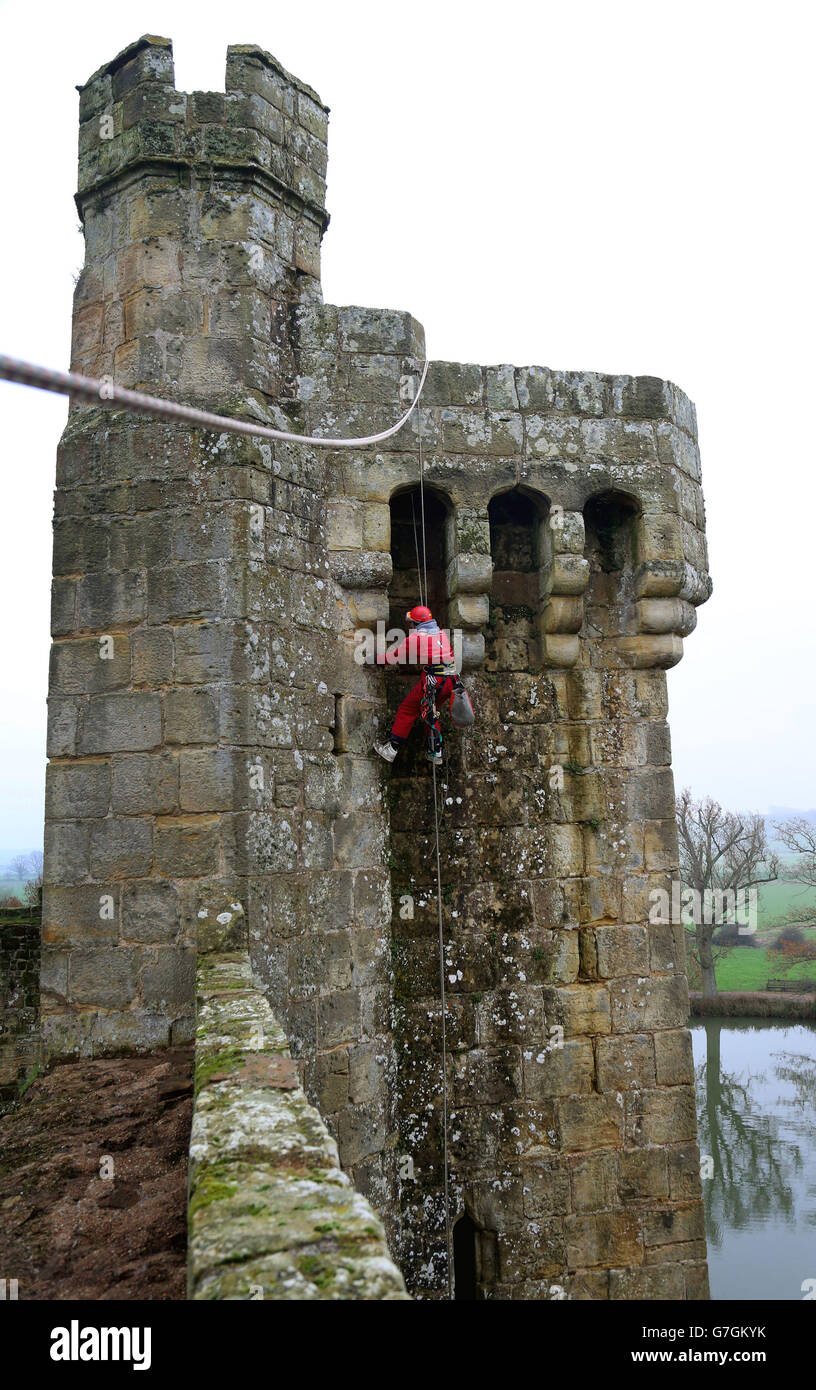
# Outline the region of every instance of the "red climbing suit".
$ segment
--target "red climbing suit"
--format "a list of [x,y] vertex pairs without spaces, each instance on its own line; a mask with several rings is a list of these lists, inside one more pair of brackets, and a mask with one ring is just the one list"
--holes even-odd
[[[392,738],[402,741],[408,738],[418,716],[423,712],[423,720],[428,726],[429,732],[439,733],[438,720],[438,710],[453,693],[455,678],[449,677],[431,677],[436,683],[434,692],[426,688],[430,683],[423,672],[423,677],[412,689],[401,703],[396,713],[391,733]],[[432,711],[431,696],[435,692],[434,708]],[[424,697],[427,710],[422,709]]]
[[453,651],[446,633],[431,620],[421,624],[400,642],[377,658],[378,664],[424,666],[422,677],[400,704],[395,717],[391,733],[392,740],[402,742],[408,738],[418,716],[422,714],[428,733],[435,745],[441,743],[438,710],[446,699],[450,699],[456,682]]
[[434,623],[428,622],[413,630],[400,642],[385,652],[377,655],[377,664],[421,666],[435,668],[454,664],[454,655],[447,634]]

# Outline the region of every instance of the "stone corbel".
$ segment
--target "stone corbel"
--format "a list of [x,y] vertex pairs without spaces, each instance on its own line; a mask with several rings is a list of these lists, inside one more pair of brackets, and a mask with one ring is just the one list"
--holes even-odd
[[492,587],[493,566],[489,550],[490,540],[489,521],[486,513],[478,513],[470,509],[457,508],[450,518],[447,539],[447,549],[450,556],[446,577],[449,600],[449,618],[451,630],[462,630],[462,669],[472,669],[481,665],[485,654],[484,628],[489,620],[489,597]]
[[589,574],[589,565],[583,553],[585,541],[584,521],[580,512],[568,512],[555,504],[541,530],[540,552],[540,639],[543,665],[567,669],[575,665],[579,654],[579,633],[583,622],[584,596]]
[[632,609],[632,631],[618,638],[617,650],[628,666],[637,669],[652,667],[667,669],[677,664],[683,656],[683,638],[694,630],[697,620],[695,606],[710,596],[711,586],[707,572],[689,562],[685,554],[683,523],[678,515],[667,513],[644,513],[637,519],[635,535],[636,558],[635,581],[635,599]]
[[334,498],[328,505],[326,531],[330,574],[345,591],[350,620],[354,628],[375,628],[378,621],[387,623],[389,614],[388,586],[392,580],[393,567],[390,551],[390,517],[388,504],[374,502],[364,503],[353,498]]

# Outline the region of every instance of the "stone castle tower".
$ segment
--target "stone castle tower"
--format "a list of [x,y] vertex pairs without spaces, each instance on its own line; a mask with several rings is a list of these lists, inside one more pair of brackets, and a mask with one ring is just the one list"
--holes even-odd
[[[677,866],[665,677],[709,592],[694,407],[675,386],[656,379],[432,362],[418,413],[382,448],[342,452],[217,434],[114,410],[74,404],[57,453],[42,982],[44,1032],[52,1055],[161,1047],[192,1038],[196,946],[225,926],[244,945],[301,1066],[307,1091],[337,1138],[345,1170],[382,1215],[410,1289],[424,1297],[446,1296],[441,1107],[441,1021],[431,780],[418,745],[390,770],[370,753],[408,679],[355,663],[355,630],[395,623],[418,596],[415,534],[422,430],[429,600],[442,625],[463,630],[465,674],[478,716],[474,730],[450,735],[441,791],[451,1202],[458,1282],[489,1298],[704,1298],[707,1284],[682,927],[650,921],[650,891],[668,886]],[[424,332],[408,313],[323,304],[319,260],[325,213],[327,110],[315,93],[254,45],[228,49],[225,92],[177,92],[169,40],[146,36],[103,67],[81,88],[78,204],[87,246],[74,304],[72,370],[219,412],[317,436],[367,436],[397,421],[424,362]]]

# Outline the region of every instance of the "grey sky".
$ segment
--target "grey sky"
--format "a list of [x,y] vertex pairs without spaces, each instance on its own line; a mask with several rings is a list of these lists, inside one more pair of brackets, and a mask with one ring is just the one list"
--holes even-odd
[[[814,436],[812,414],[814,292],[812,180],[814,10],[801,3],[603,3],[385,3],[140,4],[131,18],[106,2],[81,6],[0,4],[5,210],[2,226],[3,308],[0,350],[59,368],[68,367],[72,280],[84,257],[74,204],[78,84],[143,31],[173,38],[179,89],[223,89],[226,44],[257,42],[318,91],[331,108],[328,205],[333,219],[323,245],[325,300],[409,309],[425,324],[429,352],[435,358],[656,375],[675,380],[697,403],[714,593],[669,682],[676,782],[740,808],[816,806],[812,717],[816,663],[813,615]],[[0,671],[3,795],[0,805],[0,855],[41,843],[52,496],[55,448],[67,412],[64,400],[0,383],[4,446],[0,549],[5,610],[4,662]]]

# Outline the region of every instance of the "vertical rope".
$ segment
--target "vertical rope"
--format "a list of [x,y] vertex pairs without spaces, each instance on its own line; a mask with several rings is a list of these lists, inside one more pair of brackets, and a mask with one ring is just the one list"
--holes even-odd
[[[444,937],[437,781],[437,764],[432,763],[438,921],[442,1046],[442,1114],[443,1136],[444,1202],[445,1224],[447,1280],[449,1300],[453,1300],[453,1273],[449,1189],[447,1059],[446,1032],[446,1003]],[[422,425],[421,408],[417,406],[417,417],[419,456],[423,567],[425,591],[427,596],[427,558],[424,489],[424,465],[422,445]]]
[[442,1044],[443,1156],[447,1278],[449,1299],[453,1300],[453,1281],[449,1189],[448,1131],[447,1051],[446,1044],[446,1005],[444,939],[442,899],[436,764],[432,764],[433,782],[438,918]]
[[420,603],[424,605],[426,601],[423,590],[422,568],[419,553],[418,530],[415,512],[414,497],[413,491],[411,493],[412,514],[417,566],[417,572]]
[[426,542],[425,523],[424,480],[424,465],[422,441],[422,424],[421,409],[417,403],[417,416],[418,438],[420,483],[420,496],[422,527],[422,539],[423,543],[422,550],[425,595],[428,595]]

